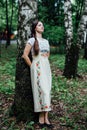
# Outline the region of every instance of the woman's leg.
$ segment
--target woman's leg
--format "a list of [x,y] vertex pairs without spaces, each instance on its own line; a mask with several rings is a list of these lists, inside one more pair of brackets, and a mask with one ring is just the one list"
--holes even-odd
[[39,123],[44,124],[45,119],[44,114],[44,112],[40,112],[39,117]]
[[45,123],[50,124],[48,117],[48,112],[45,112],[44,116],[45,114]]
[[49,128],[54,128],[54,127],[50,122],[48,118],[48,112],[45,112],[45,119],[44,123],[45,121],[45,126]]

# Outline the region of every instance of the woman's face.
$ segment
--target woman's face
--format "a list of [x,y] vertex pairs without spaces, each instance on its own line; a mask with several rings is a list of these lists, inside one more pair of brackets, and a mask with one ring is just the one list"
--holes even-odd
[[44,28],[43,23],[39,21],[35,29],[35,32],[36,30],[39,34],[40,33],[44,32]]

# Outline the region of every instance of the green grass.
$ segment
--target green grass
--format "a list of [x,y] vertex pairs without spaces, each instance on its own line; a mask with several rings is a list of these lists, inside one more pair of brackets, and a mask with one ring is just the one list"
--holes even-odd
[[16,66],[15,68],[16,64],[16,56],[17,52],[16,45],[11,45],[6,49],[5,50],[5,45],[3,45],[1,46],[1,50],[0,65],[0,91],[3,92],[7,93],[8,95],[8,93],[10,94],[14,91],[15,85],[15,81],[14,83],[15,79],[15,72]]
[[64,103],[62,104],[65,110],[65,115],[61,118],[60,116],[60,122],[61,120],[62,124],[66,124],[67,127],[71,127],[74,130],[78,130],[78,129],[82,130],[86,130],[86,128],[84,124],[82,126],[81,122],[84,121],[84,123],[87,119],[87,60],[83,59],[81,55],[78,63],[78,74],[82,76],[84,78],[68,79],[67,79],[61,75],[55,76],[55,74],[57,71],[57,69],[63,71],[64,66],[65,56],[63,55],[59,55],[59,54],[57,55],[53,55],[50,57],[50,61],[52,66],[52,69],[55,70],[53,74],[53,78],[52,93],[54,99],[59,100],[59,102],[60,102]]
[[[54,66],[58,67],[58,68],[63,70],[64,68],[65,59],[65,55],[59,54],[54,54],[56,55],[51,55],[50,59]],[[78,73],[81,74],[87,74],[87,60],[83,59],[81,55],[80,54],[80,58],[78,62]]]
[[[51,54],[50,59],[51,66],[52,70],[52,99],[57,101],[61,103],[64,111],[64,115],[60,117],[59,118],[60,121],[62,125],[65,125],[73,130],[86,130],[86,128],[84,124],[85,121],[86,123],[87,117],[87,60],[84,60],[81,54],[78,64],[78,74],[82,76],[83,78],[70,79],[66,79],[65,77],[61,75],[60,71],[63,71],[64,67],[65,56],[64,55],[56,54],[55,55]],[[5,46],[6,45],[2,45],[1,48],[0,67],[0,92],[7,94],[14,94],[15,82],[16,58],[17,53],[17,49],[16,45],[10,45],[6,51]],[[52,117],[56,120],[57,119],[56,115],[55,117]],[[14,121],[12,125],[14,126]],[[12,127],[11,125],[10,127]],[[28,128],[28,125],[27,126]]]

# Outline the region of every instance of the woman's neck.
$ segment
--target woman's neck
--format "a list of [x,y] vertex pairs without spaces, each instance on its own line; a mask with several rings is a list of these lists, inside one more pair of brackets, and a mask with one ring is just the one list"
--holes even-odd
[[40,33],[36,33],[36,37],[38,38],[42,38],[42,34]]

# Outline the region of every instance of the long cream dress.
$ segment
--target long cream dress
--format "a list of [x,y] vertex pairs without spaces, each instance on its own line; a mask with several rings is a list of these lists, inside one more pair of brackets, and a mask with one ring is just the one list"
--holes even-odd
[[44,39],[37,38],[39,45],[40,51],[38,56],[34,56],[33,46],[34,44],[35,39],[33,37],[29,39],[27,43],[30,44],[31,44],[32,48],[31,50],[33,59],[32,64],[30,68],[31,72],[31,76],[32,88],[33,93],[34,105],[34,112],[50,111],[51,109],[51,85],[52,79],[50,66],[49,62],[48,57],[43,56],[42,54],[50,51],[49,43],[48,40]]

